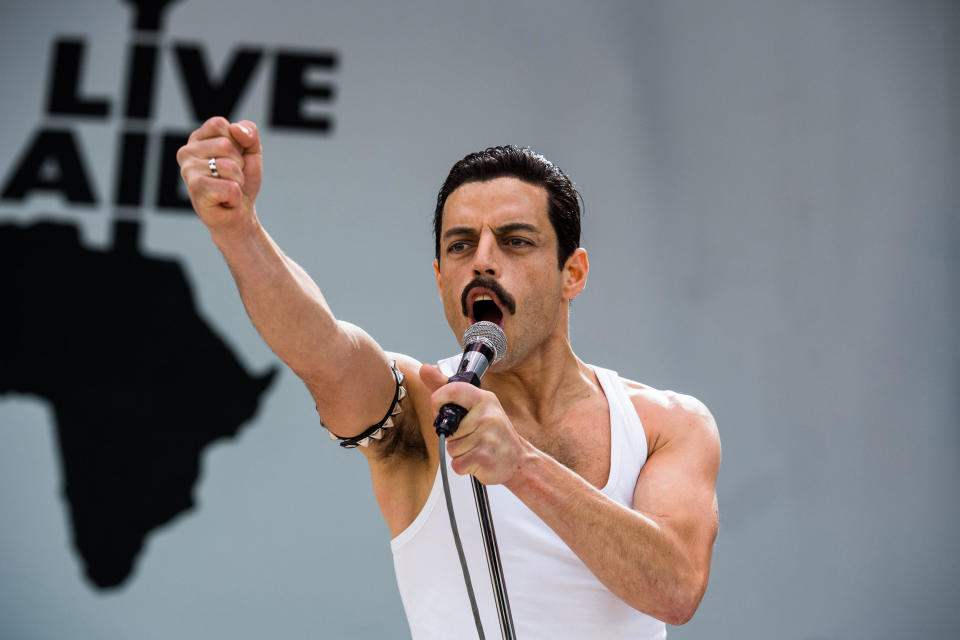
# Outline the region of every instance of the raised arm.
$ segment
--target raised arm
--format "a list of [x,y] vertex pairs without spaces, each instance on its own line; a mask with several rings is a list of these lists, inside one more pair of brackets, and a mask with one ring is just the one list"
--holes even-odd
[[[229,266],[251,320],[273,351],[303,380],[314,397],[325,424],[340,436],[354,436],[381,419],[395,393],[395,380],[389,369],[387,356],[371,337],[354,325],[336,320],[315,281],[280,249],[259,222],[254,205],[262,180],[262,150],[256,125],[248,120],[232,124],[217,116],[207,121],[189,137],[188,143],[179,150],[177,158],[194,207]],[[217,176],[212,173],[210,159],[215,161]]]

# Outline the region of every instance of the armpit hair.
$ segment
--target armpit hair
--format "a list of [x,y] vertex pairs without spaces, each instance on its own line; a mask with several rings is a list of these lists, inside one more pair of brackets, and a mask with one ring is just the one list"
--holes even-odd
[[404,411],[397,416],[397,421],[393,428],[384,430],[384,436],[374,444],[376,455],[380,460],[394,456],[415,460],[428,460],[428,455],[426,445],[416,419],[411,419],[410,412]]

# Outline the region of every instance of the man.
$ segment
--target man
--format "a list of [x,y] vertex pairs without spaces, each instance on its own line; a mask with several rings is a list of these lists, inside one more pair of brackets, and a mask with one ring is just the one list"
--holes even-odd
[[457,358],[424,366],[406,355],[387,354],[360,328],[336,320],[314,281],[279,249],[260,224],[254,206],[262,176],[262,152],[255,124],[213,118],[195,131],[177,156],[195,208],[229,265],[251,319],[273,350],[309,387],[325,427],[349,444],[363,443],[376,498],[391,533],[398,584],[414,638],[471,637],[473,622],[438,483],[439,451],[433,420],[442,404],[456,403],[469,411],[447,443],[452,493],[485,629],[493,635],[497,624],[469,495],[468,473],[487,484],[518,638],[663,638],[666,623],[683,624],[694,614],[706,588],[718,520],[715,485],[720,459],[719,437],[711,413],[695,398],[621,379],[614,372],[584,364],[572,353],[568,333],[569,302],[584,288],[589,268],[586,252],[579,245],[579,208],[572,184],[553,164],[528,150],[506,147],[469,155],[454,167],[439,194],[435,220],[436,244],[435,275],[447,319],[457,338],[478,319],[493,321],[503,328],[509,345],[505,357],[485,374],[482,390],[464,383],[445,384]]

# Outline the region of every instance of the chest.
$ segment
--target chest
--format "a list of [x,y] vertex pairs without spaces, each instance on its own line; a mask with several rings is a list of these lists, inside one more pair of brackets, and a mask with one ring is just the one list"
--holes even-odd
[[566,412],[560,419],[541,422],[530,420],[514,420],[514,426],[520,434],[540,450],[546,453],[596,487],[601,488],[605,485],[609,476],[611,455],[610,418],[609,406],[602,395],[597,399],[583,403]]

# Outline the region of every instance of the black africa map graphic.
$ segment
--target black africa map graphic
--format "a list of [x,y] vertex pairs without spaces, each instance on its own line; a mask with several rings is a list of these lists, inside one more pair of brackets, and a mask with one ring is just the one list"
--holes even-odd
[[256,412],[263,395],[278,371],[274,368],[258,375],[249,375],[226,344],[198,314],[186,276],[177,262],[146,257],[120,242],[113,250],[97,251],[81,246],[77,226],[43,221],[32,225],[0,224],[0,301],[0,398],[9,393],[30,394],[52,405],[74,544],[90,581],[99,588],[117,587],[128,578],[147,534],[193,506],[192,493],[199,476],[201,452],[213,441],[233,436]]

